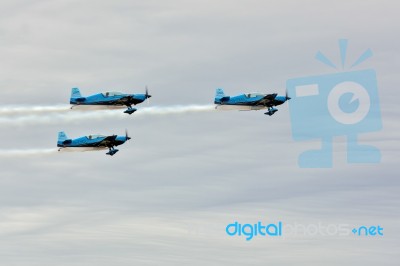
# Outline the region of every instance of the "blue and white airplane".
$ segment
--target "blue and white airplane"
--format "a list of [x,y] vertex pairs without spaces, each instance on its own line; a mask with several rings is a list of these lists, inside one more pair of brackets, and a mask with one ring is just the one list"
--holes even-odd
[[216,94],[214,102],[216,105],[215,109],[226,110],[238,110],[243,111],[267,109],[269,110],[264,114],[271,116],[279,110],[274,107],[282,104],[291,99],[287,94],[287,92],[285,96],[280,96],[276,93],[270,94],[252,93],[248,93],[242,94],[235,96],[226,96],[222,88],[216,89]]
[[126,94],[119,92],[108,92],[100,93],[85,97],[82,96],[78,88],[72,88],[71,93],[70,104],[74,105],[70,108],[72,109],[81,106],[88,106],[95,107],[101,109],[112,109],[123,108],[127,107],[127,110],[124,111],[124,113],[131,114],[138,110],[131,106],[141,103],[152,96],[148,94],[147,87],[145,94]]
[[58,151],[92,151],[110,149],[106,154],[112,156],[120,150],[114,148],[123,144],[127,141],[131,139],[128,134],[126,130],[125,136],[111,135],[113,136],[95,135],[90,135],[81,137],[74,139],[69,139],[65,133],[66,132],[59,132],[58,135],[57,147],[59,147]]

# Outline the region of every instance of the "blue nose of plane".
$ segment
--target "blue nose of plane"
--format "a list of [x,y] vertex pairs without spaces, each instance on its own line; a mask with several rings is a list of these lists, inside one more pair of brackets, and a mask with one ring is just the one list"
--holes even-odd
[[148,94],[136,94],[135,96],[136,98],[141,100],[142,102],[149,98],[153,97],[152,96]]
[[125,136],[117,136],[116,141],[121,142],[125,142],[126,140]]
[[127,136],[117,136],[116,140],[115,140],[118,144],[116,145],[120,145],[126,142],[126,141],[131,139],[131,137]]
[[278,103],[276,104],[282,104],[287,101],[291,99],[288,95],[287,91],[285,95],[286,96],[276,96],[274,100]]
[[275,100],[279,102],[283,103],[288,99],[284,96],[277,96],[276,95]]

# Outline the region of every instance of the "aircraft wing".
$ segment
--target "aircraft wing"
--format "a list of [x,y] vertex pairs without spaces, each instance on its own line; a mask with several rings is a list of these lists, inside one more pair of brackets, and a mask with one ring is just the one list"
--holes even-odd
[[113,147],[116,139],[117,137],[117,135],[111,135],[113,136],[108,136],[104,138],[104,139],[97,143],[97,146],[102,147]]
[[121,103],[126,105],[130,105],[132,103],[133,95],[128,95],[123,97],[120,99],[116,101],[119,103]]
[[254,104],[257,105],[272,106],[272,104],[277,95],[277,93],[272,93],[274,94],[269,94],[267,95],[263,98]]
[[109,101],[108,104],[115,105],[124,105],[128,106],[132,104],[133,102],[133,95],[127,95],[129,96],[125,96],[118,99]]

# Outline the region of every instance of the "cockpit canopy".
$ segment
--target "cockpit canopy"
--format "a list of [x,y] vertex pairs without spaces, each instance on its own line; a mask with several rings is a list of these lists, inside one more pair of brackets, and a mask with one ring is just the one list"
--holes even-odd
[[104,97],[108,97],[121,95],[124,93],[118,92],[112,91],[114,92],[108,92],[102,93]]
[[263,97],[266,95],[259,93],[249,93],[244,95],[248,98]]
[[106,136],[98,134],[93,134],[95,135],[88,135],[87,138],[90,139],[105,138]]

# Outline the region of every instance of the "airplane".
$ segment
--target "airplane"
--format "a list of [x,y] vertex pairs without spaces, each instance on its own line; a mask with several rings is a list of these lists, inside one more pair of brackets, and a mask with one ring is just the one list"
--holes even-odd
[[267,108],[269,110],[265,114],[271,116],[279,110],[274,107],[282,104],[291,99],[286,92],[286,96],[280,96],[276,93],[270,94],[252,93],[248,93],[242,94],[235,96],[226,96],[222,88],[217,88],[214,102],[216,105],[215,109],[228,110],[238,110],[242,111],[255,110],[259,110]]
[[99,109],[111,109],[128,107],[124,112],[130,115],[138,110],[136,108],[132,108],[132,104],[135,105],[141,103],[152,96],[148,94],[147,86],[145,94],[126,94],[119,92],[108,92],[100,93],[85,97],[81,95],[79,88],[72,88],[71,93],[70,102],[73,106],[70,108],[72,109],[79,106],[84,106],[99,107]]
[[127,141],[131,139],[128,135],[128,132],[126,131],[124,136],[113,135],[109,136],[99,135],[90,135],[77,138],[73,139],[68,138],[65,132],[59,132],[58,135],[57,147],[59,147],[58,152],[63,150],[68,151],[92,151],[108,149],[110,150],[105,154],[112,156],[120,150],[114,148],[123,144]]

